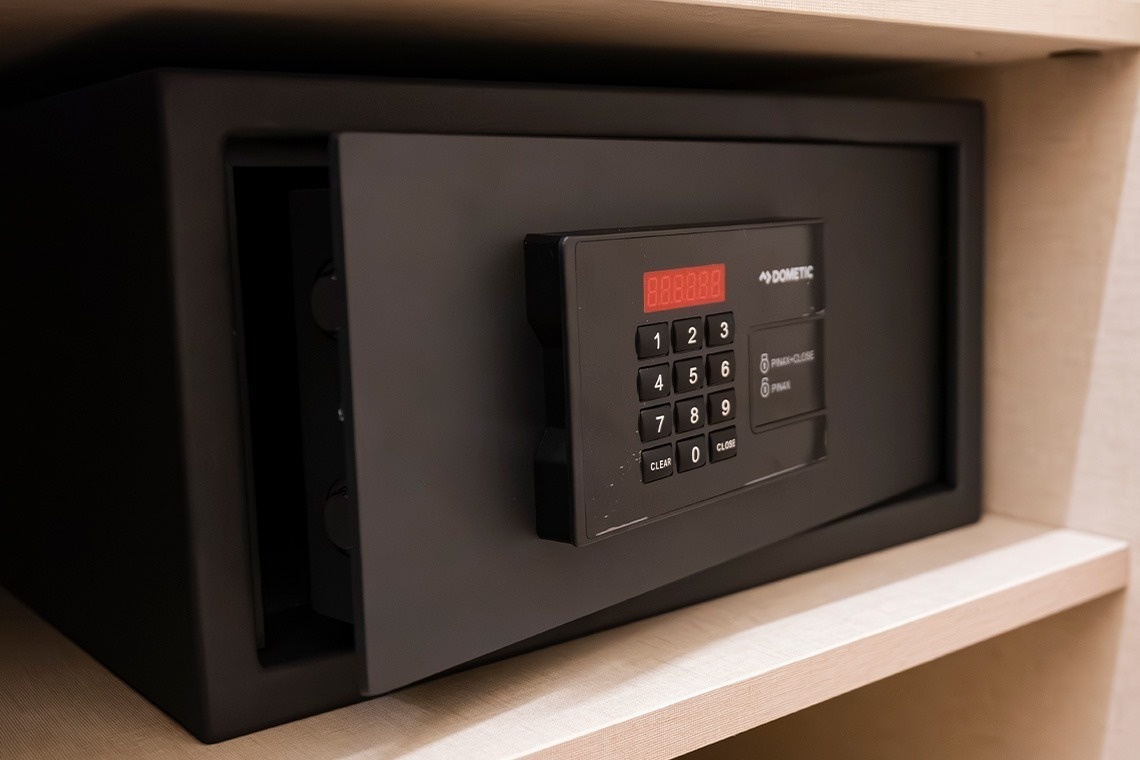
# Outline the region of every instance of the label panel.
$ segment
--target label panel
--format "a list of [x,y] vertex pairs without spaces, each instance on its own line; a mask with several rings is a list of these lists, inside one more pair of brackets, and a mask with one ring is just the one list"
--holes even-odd
[[820,319],[753,331],[749,337],[751,421],[753,429],[784,419],[819,410],[824,407],[822,321]]

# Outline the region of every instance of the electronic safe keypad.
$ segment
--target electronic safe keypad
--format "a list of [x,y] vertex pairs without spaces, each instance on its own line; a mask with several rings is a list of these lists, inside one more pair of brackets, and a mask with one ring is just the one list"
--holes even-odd
[[793,220],[532,235],[527,238],[528,314],[544,348],[548,422],[536,459],[536,505],[541,536],[582,545],[699,505],[821,460],[827,454],[823,343],[825,330],[822,220]]

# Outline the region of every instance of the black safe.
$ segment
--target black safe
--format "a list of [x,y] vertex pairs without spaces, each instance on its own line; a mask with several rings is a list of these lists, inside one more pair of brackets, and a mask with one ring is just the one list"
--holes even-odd
[[133,76],[9,111],[1,116],[0,246],[8,295],[4,339],[19,371],[9,372],[0,581],[202,740],[215,741],[403,687],[441,672],[563,640],[966,523],[979,516],[981,207],[981,110],[976,104],[899,102],[735,93],[474,84],[168,71]]

